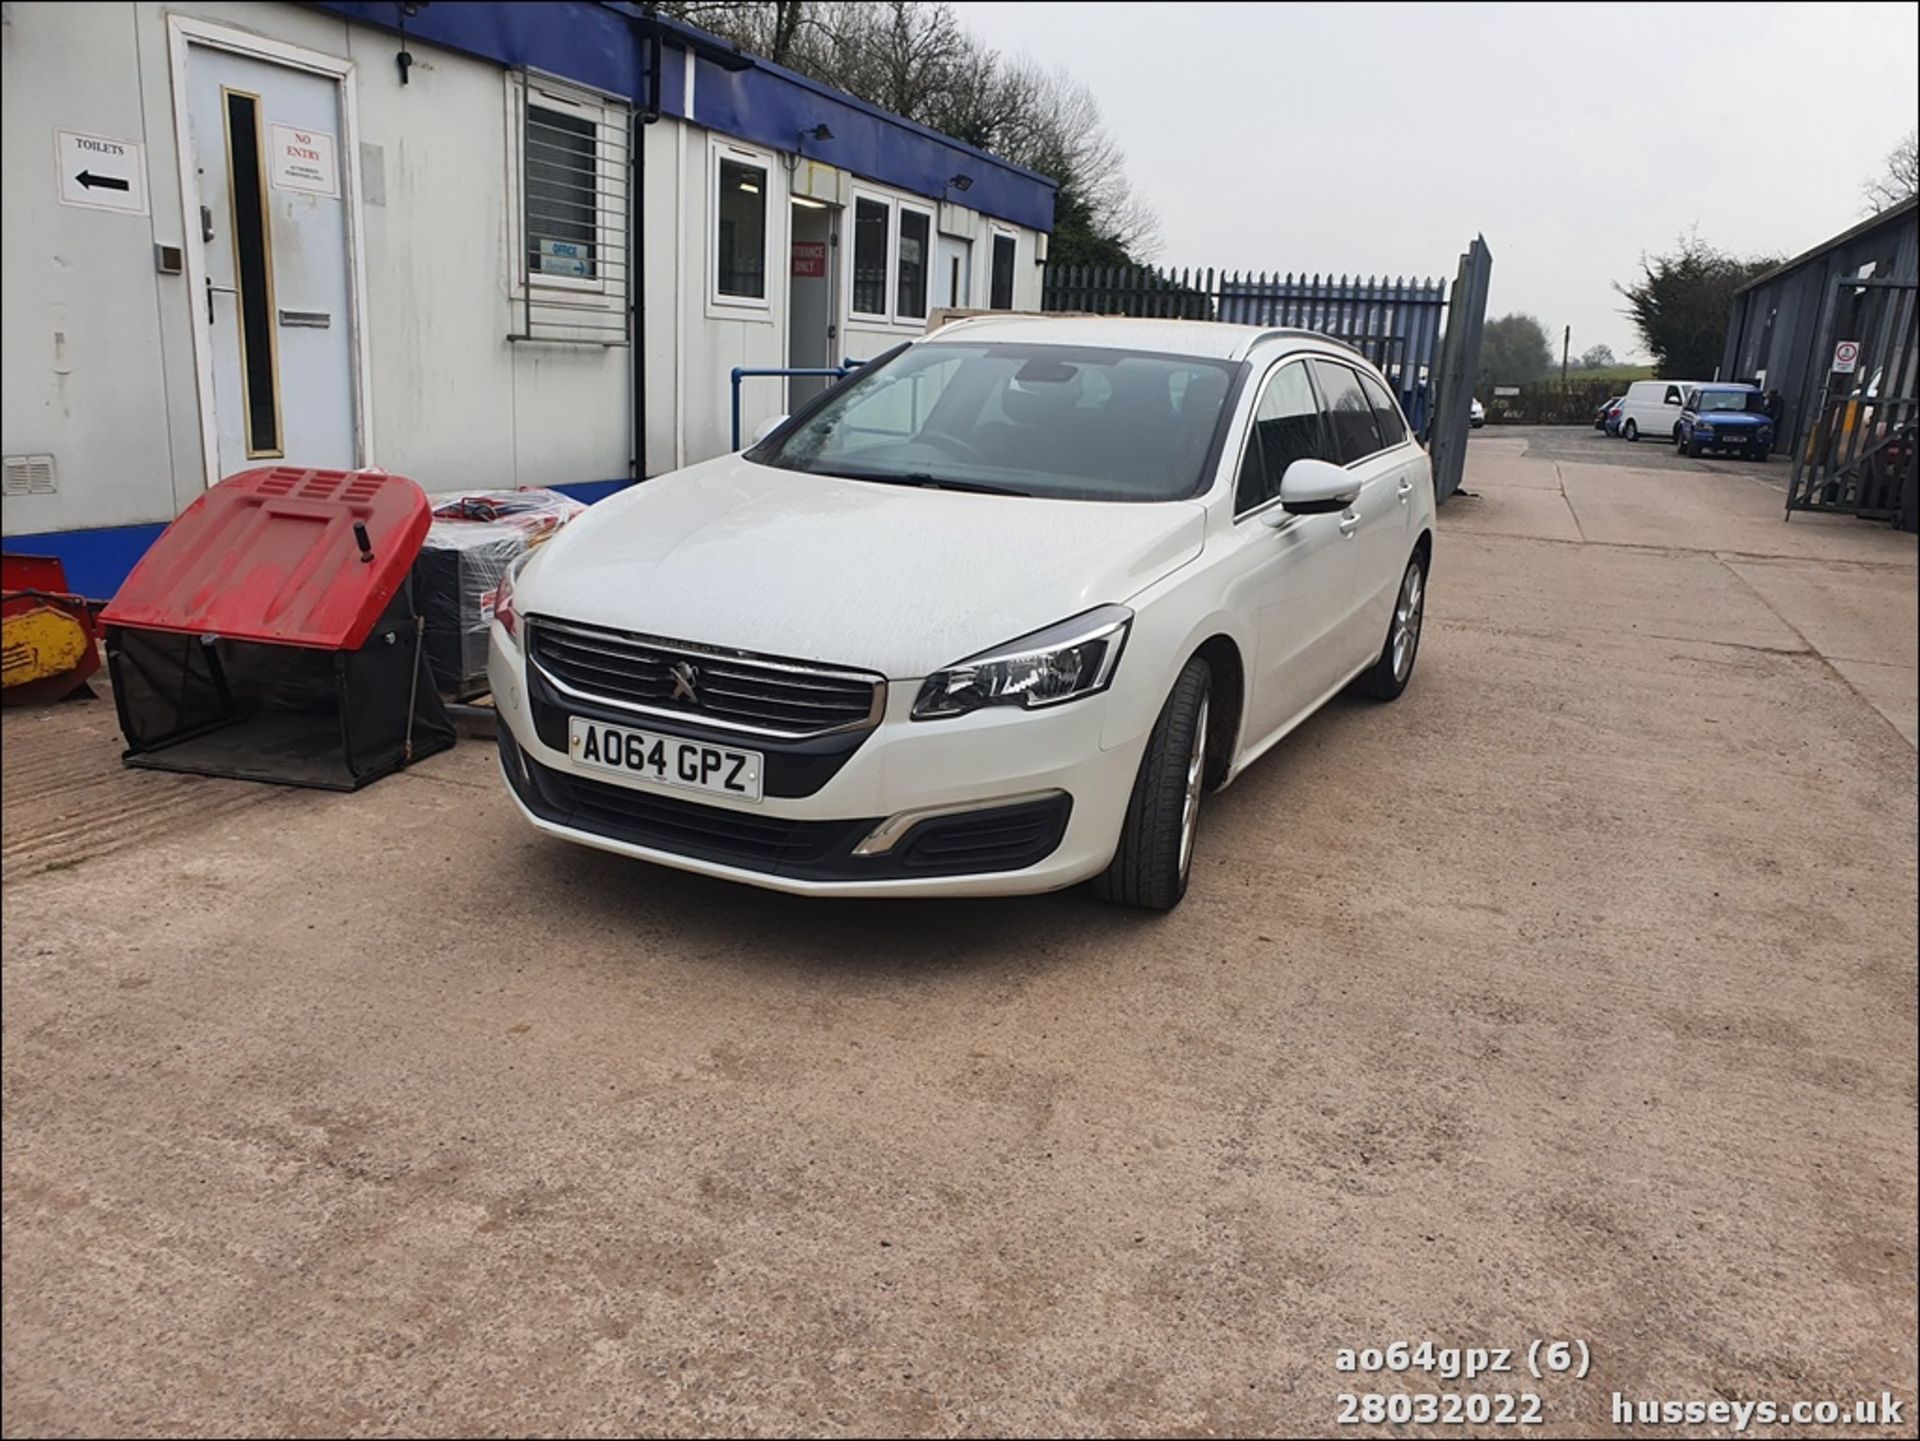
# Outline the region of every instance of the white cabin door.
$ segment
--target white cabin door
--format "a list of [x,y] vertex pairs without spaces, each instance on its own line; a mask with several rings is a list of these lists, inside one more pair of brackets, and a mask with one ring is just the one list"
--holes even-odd
[[971,305],[971,241],[943,234],[939,237],[934,280],[935,308],[965,308]]
[[203,294],[196,298],[196,322],[207,327],[212,377],[211,405],[219,471],[208,482],[276,460],[304,467],[349,469],[360,463],[356,438],[353,301],[341,141],[341,86],[335,78],[195,43],[187,51],[187,100],[193,183],[204,268]]

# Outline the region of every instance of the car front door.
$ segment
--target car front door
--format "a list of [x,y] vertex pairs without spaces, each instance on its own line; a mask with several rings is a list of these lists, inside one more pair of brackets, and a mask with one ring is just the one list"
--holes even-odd
[[1347,530],[1353,552],[1353,585],[1337,644],[1342,676],[1376,657],[1387,633],[1387,612],[1397,591],[1407,509],[1401,503],[1400,485],[1411,485],[1404,463],[1386,450],[1373,408],[1352,366],[1318,357],[1312,361],[1313,376],[1323,409],[1323,425],[1335,450],[1335,457],[1359,480],[1360,494],[1350,512],[1356,520]]
[[1353,587],[1352,513],[1289,514],[1277,499],[1286,467],[1298,458],[1335,459],[1304,359],[1280,363],[1265,378],[1246,430],[1234,501],[1232,579],[1228,588],[1228,604],[1254,617],[1255,655],[1251,658],[1246,735],[1254,746],[1298,721],[1342,679],[1345,631]]

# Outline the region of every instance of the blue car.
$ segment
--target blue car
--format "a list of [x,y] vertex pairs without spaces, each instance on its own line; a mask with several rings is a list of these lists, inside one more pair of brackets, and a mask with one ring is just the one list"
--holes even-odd
[[1737,453],[1764,462],[1770,454],[1773,438],[1773,423],[1765,408],[1765,398],[1757,387],[1728,384],[1695,387],[1686,391],[1674,432],[1675,445],[1683,455],[1696,456],[1712,451]]

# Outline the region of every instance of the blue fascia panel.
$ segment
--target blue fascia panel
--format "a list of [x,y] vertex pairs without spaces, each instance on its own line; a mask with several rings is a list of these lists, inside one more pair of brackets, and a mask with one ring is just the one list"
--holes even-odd
[[[799,153],[878,182],[936,200],[946,200],[1038,231],[1052,231],[1056,182],[778,66],[748,56],[749,68],[731,71],[703,54],[696,58],[695,123],[786,153]],[[507,67],[527,67],[644,105],[649,51],[642,30],[646,18],[633,6],[572,0],[476,0],[423,6],[404,25],[406,36]],[[732,48],[717,37],[663,17],[657,21],[665,42],[658,109],[669,116],[686,116],[684,51],[697,47],[714,53]],[[400,6],[392,0],[312,0],[314,8],[391,32],[400,31]],[[834,133],[832,142],[800,141],[800,131],[825,123]],[[964,193],[949,188],[948,180],[962,173],[974,182]]]
[[111,598],[154,540],[166,529],[165,523],[62,532],[14,535],[5,536],[3,544],[6,553],[56,557],[63,563],[69,590],[90,600],[103,602]]
[[558,484],[550,487],[584,504],[591,505],[638,482],[626,478]]
[[[937,201],[946,199],[1041,232],[1053,229],[1055,182],[763,61],[753,69],[731,73],[703,58],[696,61],[694,121],[702,126],[812,159]],[[801,133],[825,123],[833,134],[831,141],[801,140]],[[973,182],[964,193],[949,187],[950,178],[964,174]]]
[[[406,36],[510,67],[529,67],[644,105],[645,47],[637,43],[630,19],[606,6],[562,0],[546,3],[482,0],[478,3],[425,4],[403,22]],[[402,29],[400,4],[384,0],[318,0],[314,7],[352,21],[394,31]]]

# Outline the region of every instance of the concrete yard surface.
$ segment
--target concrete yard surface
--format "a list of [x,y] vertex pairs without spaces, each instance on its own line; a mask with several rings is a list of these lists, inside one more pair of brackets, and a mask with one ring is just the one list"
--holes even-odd
[[[350,797],[122,770],[110,702],[11,712],[4,717],[4,1374],[7,1435],[242,1433],[1373,1434],[1385,1426],[1338,1426],[1343,1392],[1537,1392],[1546,1436],[1613,1434],[1609,1400],[1904,1400],[1903,1423],[1833,1434],[1912,1434],[1916,1398],[1916,542],[1847,519],[1781,518],[1783,467],[1690,462],[1595,435],[1487,431],[1472,440],[1466,496],[1443,507],[1420,669],[1397,705],[1339,700],[1203,809],[1192,893],[1164,920],[1107,908],[1082,893],[984,903],[814,903],[684,876],[540,838],[518,819],[480,742]],[[1421,1342],[1513,1350],[1516,1371],[1467,1379],[1339,1372],[1339,1350]],[[1533,1340],[1586,1342],[1587,1378],[1527,1376]]]

